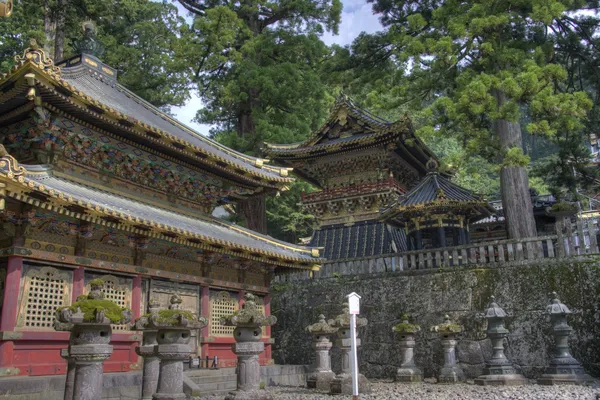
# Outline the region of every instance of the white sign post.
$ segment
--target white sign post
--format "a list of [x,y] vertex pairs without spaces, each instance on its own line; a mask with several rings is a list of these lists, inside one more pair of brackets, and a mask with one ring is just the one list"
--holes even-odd
[[351,318],[350,322],[351,338],[351,359],[352,383],[352,387],[353,399],[358,399],[358,366],[357,357],[356,334],[356,315],[360,313],[360,300],[361,296],[354,292],[350,293],[352,294],[347,295],[348,299],[349,307],[349,313]]

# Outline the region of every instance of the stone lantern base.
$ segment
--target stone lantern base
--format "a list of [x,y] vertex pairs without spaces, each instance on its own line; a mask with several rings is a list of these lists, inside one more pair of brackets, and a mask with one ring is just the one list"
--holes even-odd
[[562,366],[552,365],[546,368],[545,373],[542,377],[537,380],[537,383],[541,385],[558,385],[563,384],[582,385],[595,382],[591,376],[587,375],[581,365],[566,365]]
[[312,389],[316,389],[322,391],[329,391],[330,389],[331,382],[335,379],[336,375],[333,371],[322,371],[318,372],[314,372],[310,373],[307,377],[307,388]]
[[528,380],[522,375],[517,373],[512,365],[488,365],[484,370],[484,374],[474,380],[474,384],[485,386],[516,386],[528,384]]
[[[353,395],[352,380],[352,374],[343,373],[338,375],[331,381],[330,388],[330,394],[334,394]],[[361,394],[367,394],[371,393],[371,388],[370,383],[367,378],[363,375],[359,373],[358,378],[358,392]]]
[[465,381],[465,376],[463,370],[457,365],[452,366],[445,366],[441,368],[440,373],[438,379],[438,383],[456,383]]
[[417,383],[422,382],[423,377],[423,373],[419,368],[415,367],[410,367],[402,368],[402,367],[397,370],[395,377],[395,382],[412,383]]

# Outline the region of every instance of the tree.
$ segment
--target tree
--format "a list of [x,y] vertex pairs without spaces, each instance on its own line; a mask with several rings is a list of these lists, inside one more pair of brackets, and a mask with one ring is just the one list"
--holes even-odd
[[[195,72],[194,82],[206,107],[197,113],[197,121],[217,125],[211,134],[219,141],[240,151],[257,156],[264,141],[288,143],[304,139],[315,129],[332,99],[328,98],[320,74],[320,64],[328,54],[328,49],[319,38],[324,30],[337,31],[341,9],[340,0],[289,0],[228,2],[221,0],[180,0],[181,4],[196,16],[192,28],[195,37],[187,50],[188,59]],[[264,208],[264,196],[259,195],[239,203],[239,208],[249,228],[261,232],[267,229]]]
[[412,107],[426,106],[423,117],[427,122],[419,133],[426,136],[455,136],[461,141],[468,152],[479,154],[501,165],[501,190],[509,236],[515,238],[534,236],[536,232],[529,192],[527,166],[530,159],[523,153],[521,115],[525,108],[533,120],[527,127],[530,133],[553,137],[562,125],[572,130],[580,129],[592,102],[584,92],[560,90],[568,81],[567,73],[556,58],[556,49],[567,35],[583,38],[587,34],[582,29],[582,19],[572,13],[595,6],[593,1],[552,0],[525,0],[517,2],[509,0],[469,0],[465,1],[417,0],[399,1],[369,0],[386,28],[385,33],[359,39],[364,44],[356,43],[352,47],[364,50],[356,56],[368,63],[391,62],[406,69],[405,79],[391,89],[403,103],[413,103]]
[[181,47],[188,41],[186,24],[173,4],[144,0],[31,0],[27,1],[16,1],[13,16],[0,20],[0,65],[4,71],[12,66],[14,55],[20,53],[33,37],[58,61],[75,54],[71,43],[82,36],[82,22],[92,20],[96,24],[99,38],[105,49],[102,60],[119,71],[119,82],[153,104],[166,110],[171,106],[182,105],[189,96],[190,89],[188,83],[190,70],[182,55]]

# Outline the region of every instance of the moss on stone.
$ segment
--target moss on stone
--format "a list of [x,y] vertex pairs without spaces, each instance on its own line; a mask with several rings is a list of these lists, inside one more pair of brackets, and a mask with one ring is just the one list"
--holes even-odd
[[83,320],[86,322],[94,322],[96,310],[104,312],[104,315],[113,323],[119,323],[123,318],[122,312],[126,309],[109,300],[94,300],[87,299],[76,302],[67,308],[71,309],[74,313],[79,308],[84,315]]
[[105,281],[100,278],[94,278],[96,279],[92,279],[89,283],[90,286],[104,286]]
[[414,333],[419,331],[420,330],[420,326],[406,322],[401,322],[403,323],[396,324],[393,328],[393,330],[397,332]]
[[162,310],[158,311],[158,313],[156,317],[156,321],[161,324],[175,325],[179,322],[177,318],[180,315],[187,319],[191,321],[195,319],[194,314],[188,311],[182,310],[172,309],[174,310]]

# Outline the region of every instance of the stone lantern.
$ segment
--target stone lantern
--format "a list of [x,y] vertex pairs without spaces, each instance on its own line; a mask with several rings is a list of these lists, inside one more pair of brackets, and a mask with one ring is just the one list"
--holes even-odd
[[444,352],[444,364],[440,371],[438,379],[438,383],[457,383],[465,380],[464,374],[461,368],[456,364],[456,353],[455,349],[457,344],[457,339],[464,327],[452,322],[449,316],[445,314],[443,323],[432,328],[432,331],[439,333]]
[[236,342],[232,347],[233,352],[237,355],[238,359],[237,376],[237,389],[226,396],[225,400],[271,400],[272,396],[264,390],[260,390],[260,367],[258,357],[264,350],[264,343],[260,341],[262,334],[261,326],[270,326],[275,324],[277,320],[275,316],[265,316],[257,305],[255,296],[250,293],[246,293],[244,297],[245,301],[240,311],[226,317],[221,318],[221,325],[235,327],[233,334]]
[[[332,327],[338,328],[337,338],[334,344],[340,348],[342,356],[342,371],[331,381],[330,390],[330,394],[339,394],[352,395],[351,346],[351,338],[349,306],[348,303],[345,303],[343,313],[339,315],[333,320]],[[358,393],[371,393],[370,383],[365,376],[359,373],[358,376]],[[360,318],[356,317],[356,328],[366,326],[368,322],[366,318]],[[359,347],[361,343],[357,332],[356,339],[356,346]]]
[[519,385],[526,384],[527,380],[522,375],[518,374],[504,353],[504,341],[509,332],[504,325],[504,320],[507,315],[498,305],[495,301],[495,297],[491,296],[491,301],[484,314],[488,324],[487,329],[487,337],[491,340],[493,352],[492,358],[486,362],[486,366],[484,370],[484,374],[475,379],[475,384],[482,385]]
[[335,378],[335,374],[331,368],[331,361],[330,352],[332,345],[331,338],[339,329],[331,326],[332,320],[326,322],[325,316],[321,314],[317,323],[308,326],[306,329],[312,336],[312,347],[316,353],[316,357],[315,364],[307,377],[307,387],[327,391],[330,389],[331,381]]
[[201,316],[196,319],[193,313],[181,309],[182,298],[178,295],[173,295],[170,300],[169,309],[163,309],[149,315],[145,328],[151,331],[156,331],[156,339],[157,345],[154,346],[154,355],[160,359],[159,378],[156,393],[151,397],[155,400],[173,400],[186,399],[183,389],[183,361],[189,358],[193,348],[189,344],[191,337],[191,330],[200,329],[208,325],[208,320]]
[[547,308],[547,313],[549,314],[554,338],[554,353],[548,367],[546,367],[545,372],[537,382],[543,385],[568,384],[583,384],[594,381],[589,375],[585,374],[584,370],[580,363],[571,355],[568,340],[572,330],[567,321],[568,315],[572,313],[566,305],[561,303],[556,292],[552,292],[552,296],[553,300]]
[[395,378],[396,381],[409,383],[422,381],[423,375],[422,371],[417,367],[414,360],[415,334],[420,331],[420,326],[409,323],[407,315],[402,315],[402,322],[396,325],[392,328],[394,332],[397,332],[399,336],[399,345],[401,350],[402,360],[400,368],[398,368]]
[[61,355],[74,365],[73,380],[67,379],[65,389],[65,400],[72,392],[72,399],[81,400],[100,400],[102,395],[103,381],[103,362],[112,355],[113,347],[110,343],[112,333],[111,324],[121,324],[130,323],[132,316],[131,310],[123,308],[112,301],[104,299],[103,287],[105,282],[100,279],[95,279],[90,282],[90,293],[86,296],[80,296],[74,304],[57,310],[54,328],[59,331],[70,331],[68,352],[61,352]]
[[144,359],[143,369],[142,392],[142,400],[151,400],[153,395],[156,393],[158,384],[160,364],[160,360],[154,351],[157,344],[157,329],[151,329],[149,326],[149,317],[157,314],[160,309],[158,301],[152,298],[149,301],[148,315],[145,315],[136,320],[131,330],[143,332],[142,344],[136,348],[136,353]]

